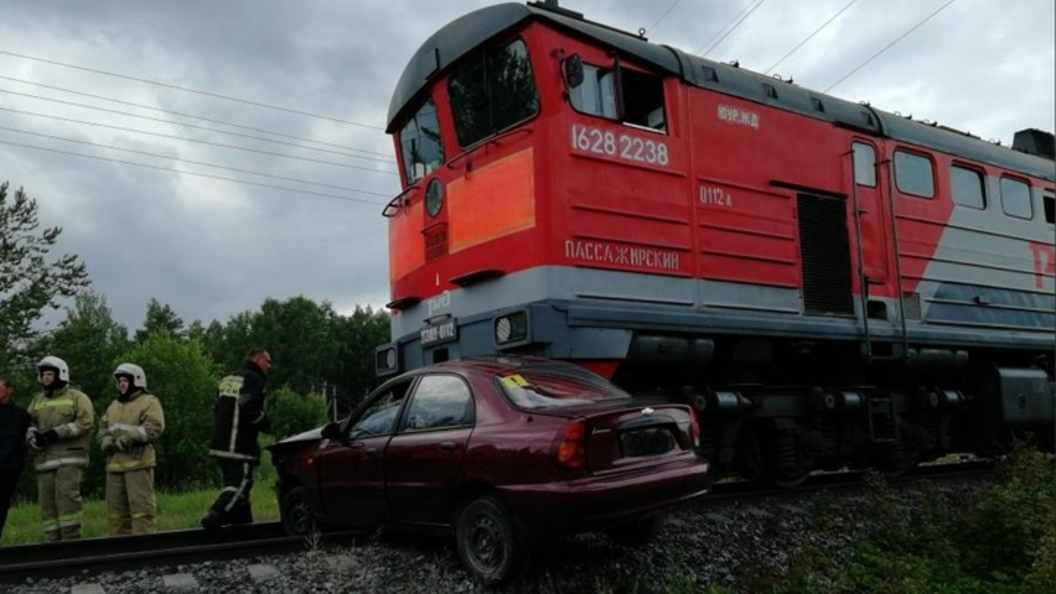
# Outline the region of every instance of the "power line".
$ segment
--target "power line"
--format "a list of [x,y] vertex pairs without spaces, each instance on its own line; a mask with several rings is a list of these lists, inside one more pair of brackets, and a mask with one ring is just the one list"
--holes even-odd
[[71,89],[8,76],[0,75],[0,79],[27,85],[30,85],[86,97],[171,115],[228,126],[244,130],[269,134],[281,137],[368,154],[391,158],[389,153],[358,148],[340,144],[327,142],[274,131],[186,113],[122,100]]
[[826,94],[833,88],[837,86],[894,45],[931,19],[956,1],[957,0],[950,0],[935,11],[930,14],[886,46],[876,53],[824,90]]
[[674,0],[664,12],[646,31],[650,33],[664,20],[679,3],[682,0]]
[[[280,186],[207,174],[167,168],[158,166],[98,156],[13,142],[0,139],[0,144],[5,144],[35,150],[116,163],[184,175],[196,176],[239,184],[243,184],[323,197],[380,206],[386,204],[351,197]],[[385,197],[388,195],[377,193],[369,193]]]
[[54,103],[98,111],[140,119],[211,132],[266,142],[303,149],[310,150],[364,160],[388,163],[392,163],[392,159],[381,159],[328,149],[310,146],[253,135],[223,130],[184,122],[180,122],[122,111],[46,97],[4,89],[0,89],[0,93],[3,93]]
[[[1,111],[55,120],[140,134],[224,148],[258,154],[341,167],[351,169],[367,171],[382,171],[365,167],[336,162],[285,154],[235,145],[154,132],[64,117],[3,107],[0,107]],[[391,174],[395,172],[389,171],[383,171]]]
[[383,127],[313,113],[285,107],[236,97],[152,80],[73,64],[22,54],[0,49],[0,54],[33,61],[124,79],[200,95],[284,112],[329,121],[383,131]]
[[768,74],[785,60],[797,51],[831,23],[859,0],[852,0],[802,41],[766,70],[763,74]]
[[89,146],[124,152],[190,164],[214,168],[235,172],[312,185],[354,192],[373,193],[350,187],[330,184],[288,177],[245,169],[227,166],[206,162],[187,159],[110,145],[35,132],[0,125],[1,130]]
[[[706,57],[709,52],[717,46],[725,39],[750,16],[757,9],[767,0],[759,0],[754,6],[748,5],[725,26],[720,31],[724,30],[732,24],[732,27],[716,41],[712,43],[702,55],[699,49],[694,53]],[[746,11],[748,12],[744,16],[737,20],[739,16]],[[747,9],[751,6],[750,10]]]

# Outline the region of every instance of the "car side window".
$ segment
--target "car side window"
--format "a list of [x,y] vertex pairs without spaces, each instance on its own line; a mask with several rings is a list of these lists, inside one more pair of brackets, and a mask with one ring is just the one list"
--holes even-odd
[[410,404],[405,425],[406,431],[419,431],[467,425],[472,424],[474,412],[473,399],[468,386],[462,379],[452,375],[428,375],[421,379]]
[[390,434],[394,432],[400,409],[411,383],[409,382],[394,385],[378,398],[366,409],[352,428],[349,435],[350,439],[355,439]]

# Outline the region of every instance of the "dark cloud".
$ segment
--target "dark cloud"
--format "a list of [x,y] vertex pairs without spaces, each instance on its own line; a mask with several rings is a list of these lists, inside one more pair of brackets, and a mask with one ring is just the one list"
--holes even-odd
[[[304,294],[349,310],[357,304],[381,305],[388,300],[386,225],[377,206],[166,173],[0,145],[0,177],[22,185],[42,201],[44,222],[65,227],[61,248],[84,257],[97,290],[105,294],[122,323],[138,326],[147,300],[154,296],[172,305],[186,320],[221,318],[258,306],[264,298]],[[155,2],[136,0],[60,1],[8,0],[0,27],[0,49],[211,91],[383,127],[390,94],[408,58],[433,31],[463,13],[492,3],[484,0],[360,2],[258,0]],[[1031,126],[1053,129],[1053,5],[1051,0],[1025,0],[995,8],[966,2],[955,4],[834,91],[837,95],[928,118],[1008,142],[1016,129]],[[392,140],[376,130],[291,114],[0,55],[1,74],[391,155]],[[946,0],[862,0],[776,70],[807,87],[822,90]],[[0,112],[1,125],[391,195],[398,191],[397,177]],[[708,55],[717,60],[739,59],[744,67],[762,71],[843,6],[846,0],[814,0],[806,2],[766,2]],[[0,93],[0,106],[390,170],[392,166],[57,105]],[[707,43],[747,2],[682,1],[649,35],[652,41],[693,51]],[[382,198],[0,132],[0,139],[381,202]],[[568,1],[561,3],[595,20],[631,31],[653,24],[670,2]],[[0,81],[0,87],[155,116],[159,114]]]

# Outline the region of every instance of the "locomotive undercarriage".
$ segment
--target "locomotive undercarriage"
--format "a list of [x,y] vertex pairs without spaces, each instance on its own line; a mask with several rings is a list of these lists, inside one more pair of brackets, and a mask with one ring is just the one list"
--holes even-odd
[[802,483],[812,471],[871,467],[893,476],[953,452],[967,452],[987,457],[1006,451],[1016,439],[1028,440],[1049,451],[1053,450],[1052,405],[1020,414],[1006,410],[1024,398],[1009,391],[1044,389],[1052,400],[1052,354],[977,351],[949,348],[912,348],[906,352],[894,344],[867,359],[858,343],[785,341],[754,338],[684,338],[639,336],[614,380],[637,394],[672,398],[693,406],[702,422],[702,452],[711,459],[718,475],[736,475],[788,488]]

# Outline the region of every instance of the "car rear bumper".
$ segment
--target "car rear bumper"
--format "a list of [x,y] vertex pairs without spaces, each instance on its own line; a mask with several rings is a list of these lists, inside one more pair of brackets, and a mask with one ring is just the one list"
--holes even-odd
[[506,486],[500,489],[513,510],[534,533],[555,533],[585,531],[599,526],[642,515],[705,494],[712,485],[708,462],[697,457],[646,469],[539,484]]

